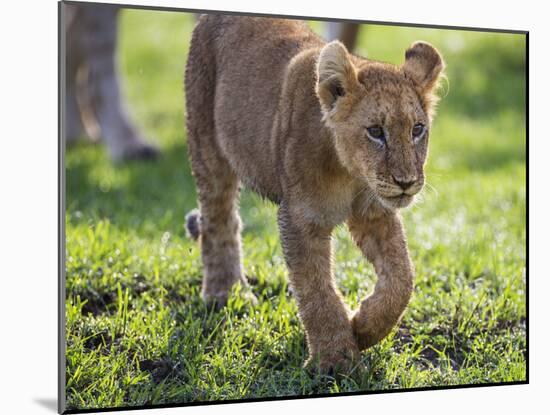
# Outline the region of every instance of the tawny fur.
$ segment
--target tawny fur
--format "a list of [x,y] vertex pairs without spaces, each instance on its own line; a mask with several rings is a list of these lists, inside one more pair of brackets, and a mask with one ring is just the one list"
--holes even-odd
[[[417,43],[407,50],[405,63],[400,67],[352,56],[340,42],[326,43],[309,30],[303,22],[281,19],[204,15],[194,30],[185,76],[186,88],[188,141],[193,173],[197,184],[200,213],[200,241],[204,272],[202,294],[206,300],[224,303],[233,284],[239,281],[246,283],[241,264],[240,220],[238,212],[238,193],[240,182],[279,205],[278,220],[283,248],[291,282],[305,329],[310,356],[306,364],[324,371],[349,370],[359,357],[359,351],[375,344],[388,334],[401,317],[413,291],[413,271],[398,210],[410,203],[423,186],[429,131],[435,100],[433,92],[443,68],[443,62],[438,52],[427,43]],[[374,293],[364,301],[354,314],[349,310],[335,284],[332,269],[331,233],[335,226],[346,220],[352,236],[367,259],[373,263],[378,279]],[[381,125],[388,135],[385,145],[368,138],[366,128],[374,125]],[[427,130],[420,141],[414,141],[410,133],[416,123],[423,123]],[[403,191],[399,182],[413,183]],[[189,223],[194,224],[199,217],[195,214]]]

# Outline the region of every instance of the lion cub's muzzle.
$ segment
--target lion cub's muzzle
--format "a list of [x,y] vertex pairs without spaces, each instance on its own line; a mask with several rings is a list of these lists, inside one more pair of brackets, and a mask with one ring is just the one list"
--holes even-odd
[[407,193],[407,190],[411,189],[417,182],[418,180],[416,176],[404,177],[397,177],[393,175],[392,174],[393,184],[398,186],[397,187],[401,188],[404,193]]
[[397,178],[392,175],[391,177],[391,181],[379,182],[377,188],[377,193],[382,204],[388,207],[395,208],[400,208],[408,206],[414,199],[414,196],[422,190],[424,182],[423,178],[410,177],[405,179],[401,178]]

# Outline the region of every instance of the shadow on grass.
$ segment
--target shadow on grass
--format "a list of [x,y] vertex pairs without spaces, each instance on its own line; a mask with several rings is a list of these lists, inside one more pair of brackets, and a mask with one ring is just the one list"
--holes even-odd
[[[91,224],[98,220],[106,219],[123,231],[143,231],[146,235],[168,230],[173,233],[184,235],[185,214],[197,206],[196,186],[191,171],[186,144],[180,144],[163,149],[161,157],[155,161],[132,161],[117,165],[112,164],[107,160],[103,149],[88,143],[80,143],[66,151],[75,151],[79,153],[66,169],[66,201],[67,211],[71,218],[83,218]],[[263,224],[270,217],[275,224],[275,216],[270,214],[274,205],[257,197],[249,191],[242,191],[239,209],[247,225],[245,232],[261,236],[265,230]],[[98,177],[103,174],[102,170],[107,171],[108,183],[104,185]],[[111,184],[121,178],[119,183]]]
[[[66,151],[78,151],[78,158],[66,170],[66,204],[68,213],[80,212],[85,218],[106,219],[123,228],[140,226],[144,221],[167,222],[167,213],[170,213],[172,225],[177,221],[181,224],[186,211],[193,207],[195,198],[195,186],[191,175],[185,146],[180,145],[164,150],[160,158],[154,162],[133,161],[118,165],[111,165],[105,158],[100,149],[86,142]],[[96,175],[104,173],[100,170],[107,171],[114,181],[124,176],[124,181],[117,185],[111,185],[108,179],[97,179]]]

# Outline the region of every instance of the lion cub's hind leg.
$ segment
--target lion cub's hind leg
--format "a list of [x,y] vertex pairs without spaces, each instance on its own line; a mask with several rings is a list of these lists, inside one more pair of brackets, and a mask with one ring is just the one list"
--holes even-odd
[[214,171],[197,171],[207,166],[197,167],[194,161],[194,169],[197,186],[199,205],[199,212],[193,211],[187,216],[187,226],[189,234],[200,242],[203,271],[202,295],[207,304],[220,307],[226,304],[230,290],[234,284],[240,281],[245,283],[241,262],[241,242],[240,235],[241,223],[238,210],[239,181],[225,161],[220,159]]
[[[185,75],[188,144],[192,170],[196,182],[200,212],[189,214],[187,222],[189,234],[200,242],[203,267],[203,276],[202,295],[206,302],[220,306],[225,305],[232,286],[239,281],[247,286],[241,263],[241,244],[240,233],[241,223],[238,211],[239,179],[220,147],[215,126],[215,97],[216,83],[215,60],[211,53],[217,49],[213,45],[212,32],[207,22],[215,17],[203,15],[193,33]],[[248,297],[254,300],[252,295],[245,291]]]

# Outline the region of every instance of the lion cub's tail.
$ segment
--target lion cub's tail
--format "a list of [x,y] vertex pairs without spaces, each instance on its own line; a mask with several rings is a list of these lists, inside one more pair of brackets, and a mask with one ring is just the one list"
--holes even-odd
[[188,237],[196,241],[199,237],[201,233],[200,223],[201,219],[200,211],[198,209],[194,209],[187,214],[185,218],[186,222],[186,229]]

